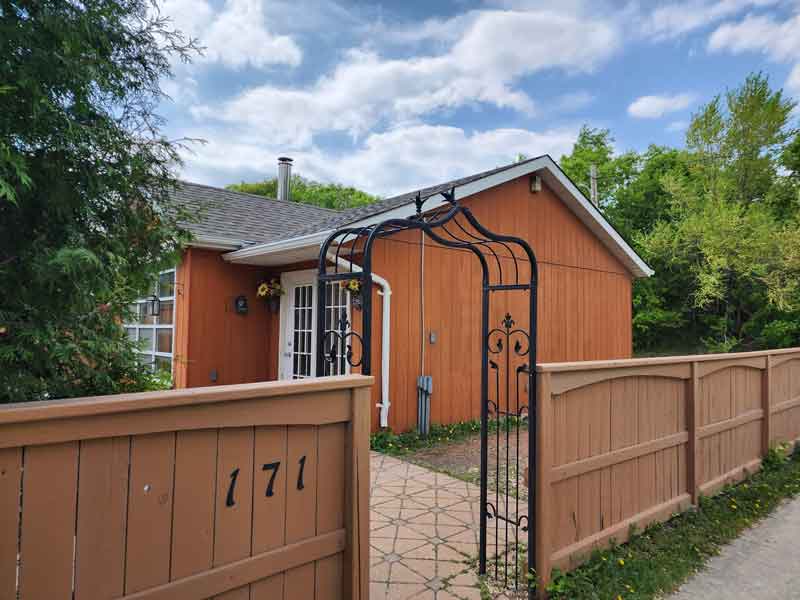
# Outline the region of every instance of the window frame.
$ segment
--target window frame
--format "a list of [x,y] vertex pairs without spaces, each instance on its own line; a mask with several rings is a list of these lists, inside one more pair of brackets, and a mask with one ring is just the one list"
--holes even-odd
[[[175,326],[177,302],[176,304],[177,274],[178,266],[159,271],[157,280],[154,285],[153,294],[158,294],[159,303],[172,302],[172,322],[168,324],[157,323],[161,316],[153,316],[154,323],[140,323],[141,307],[151,301],[151,296],[136,299],[129,306],[136,306],[137,315],[135,322],[123,322],[123,327],[128,336],[131,329],[136,332],[137,353],[151,357],[150,361],[146,363],[155,373],[158,358],[168,359],[170,364],[170,376],[174,375]],[[159,330],[171,330],[171,339],[170,352],[164,352],[158,351],[158,334]],[[172,272],[172,296],[160,296],[160,282],[161,276]],[[153,336],[151,350],[143,350],[137,345],[141,341],[140,334],[141,330],[151,330]]]

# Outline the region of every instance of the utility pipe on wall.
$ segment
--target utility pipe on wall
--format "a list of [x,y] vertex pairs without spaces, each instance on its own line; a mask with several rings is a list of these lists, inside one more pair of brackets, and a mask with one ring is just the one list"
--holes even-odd
[[[379,294],[383,295],[382,314],[381,374],[381,403],[376,405],[380,410],[380,426],[384,428],[388,427],[388,419],[390,403],[389,398],[390,348],[390,323],[391,287],[388,280],[372,272],[372,280],[380,286],[381,290]],[[343,268],[357,272],[363,271],[360,266],[340,256],[338,257],[333,253],[328,253],[327,257],[329,261]]]

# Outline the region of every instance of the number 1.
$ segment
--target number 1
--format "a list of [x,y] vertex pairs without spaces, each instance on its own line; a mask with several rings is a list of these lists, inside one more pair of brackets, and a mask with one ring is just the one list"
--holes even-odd
[[300,467],[297,484],[297,489],[300,490],[304,489],[304,485],[303,478],[305,464],[306,460],[306,455],[300,458],[299,463]]
[[240,470],[238,467],[230,475],[231,482],[227,493],[226,504],[227,507],[231,507],[235,505],[234,491],[236,483]]

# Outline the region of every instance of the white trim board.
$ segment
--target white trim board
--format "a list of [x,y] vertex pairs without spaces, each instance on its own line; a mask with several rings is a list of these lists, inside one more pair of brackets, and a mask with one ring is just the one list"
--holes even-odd
[[[538,172],[547,184],[570,209],[636,277],[649,277],[654,271],[645,263],[566,175],[550,156],[545,155],[455,188],[455,197],[460,200],[517,178]],[[317,255],[310,250],[317,249],[332,231],[328,230],[288,239],[256,245],[225,254],[224,259],[236,263],[268,265],[273,264],[286,264],[287,260],[304,260]],[[349,227],[367,226],[393,218],[405,218],[414,214],[416,209],[412,199],[408,203],[348,224]],[[430,197],[424,208],[429,211],[443,205],[446,201],[440,196]]]

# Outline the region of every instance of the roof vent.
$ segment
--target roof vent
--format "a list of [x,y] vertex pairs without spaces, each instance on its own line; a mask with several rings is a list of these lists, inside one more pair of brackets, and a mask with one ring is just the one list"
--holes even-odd
[[292,159],[288,157],[278,157],[278,164],[277,189],[277,200],[286,201],[290,201],[290,188]]

